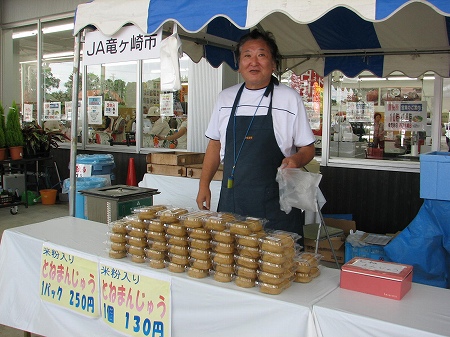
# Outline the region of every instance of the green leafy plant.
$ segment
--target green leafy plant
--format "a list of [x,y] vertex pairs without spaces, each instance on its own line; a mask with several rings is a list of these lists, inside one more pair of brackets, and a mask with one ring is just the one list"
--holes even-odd
[[35,156],[40,154],[47,153],[52,149],[58,148],[60,143],[65,139],[70,140],[66,135],[60,132],[56,131],[50,131],[46,130],[36,123],[32,122],[24,127],[22,131],[24,142],[24,154],[27,156]]
[[12,105],[9,109],[6,122],[6,127],[5,131],[6,145],[9,147],[22,146],[24,145],[24,141],[22,133],[20,120],[19,115],[19,111],[14,100]]
[[4,132],[1,126],[0,127],[0,148],[4,148],[6,147],[6,143],[5,136]]
[[4,109],[0,101],[0,148],[5,148],[6,146],[6,142],[4,130],[5,130],[5,124]]

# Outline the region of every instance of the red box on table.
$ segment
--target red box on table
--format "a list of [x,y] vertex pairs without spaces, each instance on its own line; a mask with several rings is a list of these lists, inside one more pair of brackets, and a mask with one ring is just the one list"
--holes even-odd
[[398,263],[374,260],[372,259],[355,257],[342,266],[340,278],[340,287],[342,288],[379,296],[399,300],[411,289],[413,270],[412,266]]

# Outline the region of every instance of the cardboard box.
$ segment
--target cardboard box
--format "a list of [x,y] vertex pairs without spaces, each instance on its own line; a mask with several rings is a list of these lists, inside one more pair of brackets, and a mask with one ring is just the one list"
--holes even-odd
[[163,175],[170,176],[177,176],[186,177],[186,168],[183,166],[166,165],[152,164],[147,164],[147,173]]
[[450,200],[450,190],[449,186],[450,182],[450,152],[434,152],[420,154],[420,197],[424,199]]
[[[186,171],[187,177],[192,178],[200,178],[202,168],[203,164],[193,164],[195,165],[190,165],[186,166]],[[212,180],[222,181],[223,175],[223,168],[219,166],[219,170],[214,175]]]
[[[324,221],[327,226],[341,229],[345,232],[343,236],[335,237],[330,238],[332,246],[335,252],[336,256],[337,262],[343,264],[345,260],[345,239],[349,234],[351,230],[356,230],[356,223],[353,221],[341,219],[325,218]],[[335,260],[331,248],[327,239],[319,240],[318,253],[322,255],[322,260],[330,262],[335,262]],[[304,246],[305,251],[310,252],[315,252],[316,239],[304,238]]]
[[203,163],[204,153],[186,152],[156,152],[154,153],[148,153],[146,159],[147,163],[157,164],[161,165],[165,165],[182,166],[194,164],[199,164]]
[[365,293],[388,298],[399,300],[411,289],[413,270],[413,266],[391,262],[377,261],[372,259],[362,258],[354,258],[342,266],[340,278],[340,287],[346,289]]

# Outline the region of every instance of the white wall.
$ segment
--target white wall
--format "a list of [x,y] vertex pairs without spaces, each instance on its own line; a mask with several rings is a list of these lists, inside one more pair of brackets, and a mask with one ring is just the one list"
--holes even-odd
[[0,22],[3,24],[9,24],[21,21],[34,20],[38,18],[43,18],[49,16],[70,13],[74,13],[78,4],[89,2],[88,0],[0,0],[1,8],[0,13],[1,17]]

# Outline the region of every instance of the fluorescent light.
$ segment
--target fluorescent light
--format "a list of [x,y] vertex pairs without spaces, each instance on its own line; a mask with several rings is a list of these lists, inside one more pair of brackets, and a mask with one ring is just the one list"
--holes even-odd
[[60,25],[47,27],[42,29],[42,32],[45,34],[58,32],[67,31],[73,30],[74,26],[74,23],[68,23],[70,24],[66,24]]
[[360,77],[359,80],[362,81],[382,81],[386,80],[386,78],[382,78],[370,77]]
[[35,36],[37,35],[37,30],[33,30],[31,31],[24,31],[12,34],[12,39],[16,39],[28,37]]
[[110,67],[125,66],[131,65],[135,65],[138,63],[135,61],[124,61],[122,62],[116,62],[104,64],[102,65],[106,68]]
[[67,52],[52,53],[48,54],[44,54],[43,57],[45,59],[53,59],[57,58],[72,57],[74,56],[74,52],[72,51],[65,51]]
[[[43,34],[55,33],[56,32],[68,31],[73,30],[74,26],[74,23],[68,23],[70,24],[66,24],[60,25],[47,27],[42,29]],[[12,38],[15,39],[28,37],[37,35],[38,31],[36,30],[32,30],[28,31],[24,31],[15,33],[13,33]]]
[[433,80],[436,78],[433,76],[425,76],[421,79],[426,80]]
[[386,79],[391,80],[397,80],[404,81],[413,80],[417,80],[417,78],[412,78],[399,76],[397,77],[389,77]]

